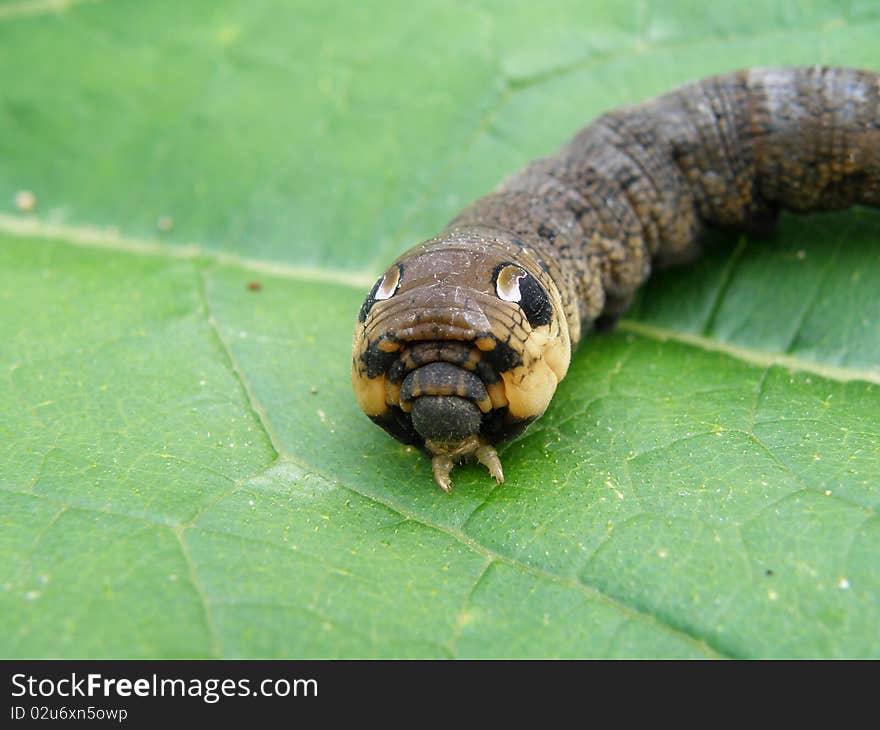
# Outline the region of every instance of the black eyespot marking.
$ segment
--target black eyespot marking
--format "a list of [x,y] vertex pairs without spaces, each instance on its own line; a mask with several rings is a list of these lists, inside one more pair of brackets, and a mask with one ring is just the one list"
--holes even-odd
[[497,266],[493,273],[493,281],[498,297],[503,300],[518,303],[530,324],[534,328],[550,323],[553,312],[549,296],[543,287],[535,278],[519,265],[512,263],[504,263]]
[[398,290],[402,281],[404,269],[401,264],[395,264],[384,274],[379,278],[372,288],[361,307],[358,316],[358,321],[363,324],[375,302],[390,299]]
[[552,306],[547,293],[534,277],[528,274],[520,284],[522,299],[520,304],[531,326],[536,327],[549,324],[552,318]]

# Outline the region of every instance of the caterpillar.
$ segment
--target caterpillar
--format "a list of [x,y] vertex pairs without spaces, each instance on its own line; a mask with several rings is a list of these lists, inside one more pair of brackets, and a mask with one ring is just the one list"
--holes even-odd
[[610,111],[583,129],[555,154],[531,162],[490,193],[465,208],[437,236],[403,253],[374,284],[358,313],[353,342],[352,381],[356,397],[365,414],[395,438],[423,449],[431,457],[434,479],[445,492],[451,491],[451,470],[461,460],[478,460],[500,484],[504,477],[496,446],[521,434],[547,407],[569,364],[572,352],[588,330],[611,328],[655,267],[686,263],[697,255],[701,234],[708,225],[760,232],[771,227],[781,208],[797,212],[826,211],[855,205],[880,206],[880,73],[826,66],[748,69],[710,77],[639,104]]

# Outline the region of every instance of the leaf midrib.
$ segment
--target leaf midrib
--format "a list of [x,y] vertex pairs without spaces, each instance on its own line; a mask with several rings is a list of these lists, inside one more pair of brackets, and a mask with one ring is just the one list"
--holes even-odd
[[[108,250],[124,254],[200,262],[205,265],[225,266],[293,281],[321,282],[332,283],[357,291],[365,291],[374,281],[374,273],[365,271],[359,272],[333,271],[317,267],[302,267],[279,262],[250,258],[208,249],[198,244],[171,245],[159,241],[121,236],[113,227],[75,226],[45,222],[33,217],[22,217],[0,213],[0,233],[22,237],[54,241],[76,247]],[[776,366],[792,371],[810,373],[837,382],[860,381],[880,385],[880,368],[858,368],[831,365],[781,353],[775,353],[735,344],[681,330],[658,327],[629,319],[622,319],[617,329],[658,341],[673,341],[708,352],[722,353],[736,360],[765,368]]]

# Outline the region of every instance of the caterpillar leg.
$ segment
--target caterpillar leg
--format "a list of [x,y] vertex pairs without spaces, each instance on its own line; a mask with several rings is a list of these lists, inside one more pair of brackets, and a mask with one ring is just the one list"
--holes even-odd
[[435,480],[440,487],[448,494],[452,492],[452,487],[450,473],[456,462],[452,457],[446,454],[432,456],[432,468]]
[[432,469],[436,483],[447,493],[451,493],[452,487],[450,474],[455,465],[463,460],[475,459],[486,467],[491,475],[499,485],[504,481],[503,471],[500,459],[495,448],[481,437],[477,436],[470,436],[456,443],[440,443],[426,440],[426,446],[432,453]]
[[487,443],[480,446],[477,450],[475,455],[478,461],[482,464],[487,467],[491,475],[499,485],[504,482],[503,472],[501,462],[495,449],[492,445]]

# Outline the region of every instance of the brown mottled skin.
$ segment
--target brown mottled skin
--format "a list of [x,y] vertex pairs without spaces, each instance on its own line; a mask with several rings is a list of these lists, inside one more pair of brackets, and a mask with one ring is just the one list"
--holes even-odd
[[[433,456],[436,481],[448,492],[450,468],[461,458],[479,458],[501,482],[501,469],[493,445],[516,435],[542,413],[567,367],[571,350],[592,326],[613,324],[655,265],[686,262],[697,253],[700,236],[706,225],[766,230],[781,209],[801,212],[840,209],[856,204],[880,207],[880,74],[852,69],[813,67],[752,69],[708,78],[651,100],[605,114],[584,129],[555,154],[530,163],[489,194],[467,207],[435,238],[404,253],[394,264],[402,272],[397,290],[386,300],[366,300],[354,337],[353,382],[361,405],[371,418],[397,438],[423,447]],[[430,362],[448,362],[470,375],[458,377],[448,368],[426,368]],[[406,386],[406,411],[400,407],[400,385],[413,372]],[[522,290],[501,291],[508,281],[520,282]],[[499,270],[512,263],[514,276],[499,277]],[[442,372],[442,380],[432,392],[432,372]],[[415,429],[409,406],[420,412]],[[471,403],[479,390],[481,410]],[[486,414],[487,392],[493,408]],[[474,374],[487,385],[479,389]]]

